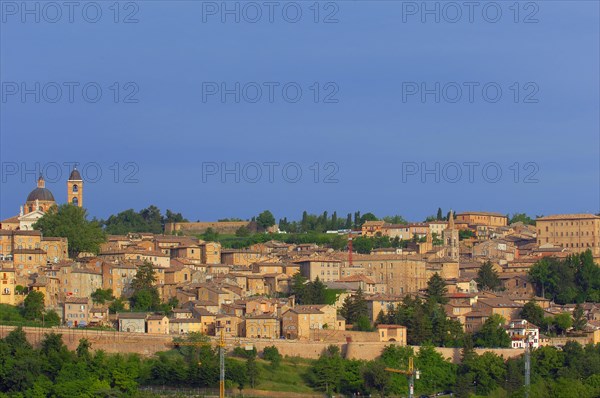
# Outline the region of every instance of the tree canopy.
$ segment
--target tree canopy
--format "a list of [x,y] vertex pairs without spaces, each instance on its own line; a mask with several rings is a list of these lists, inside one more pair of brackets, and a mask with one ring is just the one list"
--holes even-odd
[[100,244],[107,240],[98,222],[87,220],[87,213],[85,209],[69,204],[64,204],[59,206],[54,206],[47,211],[33,226],[33,228],[41,231],[44,236],[51,237],[64,237],[68,239],[68,249],[70,258],[76,258],[80,253],[87,252],[97,254],[100,249]]
[[600,268],[594,261],[591,251],[589,249],[583,253],[571,255],[563,259],[548,257],[542,259],[532,266],[529,272],[529,278],[534,284],[538,293],[543,297],[548,298],[560,304],[591,302],[600,302]]
[[261,213],[260,213],[256,219],[256,222],[259,228],[264,231],[265,230],[276,224],[276,223],[275,219],[273,215],[269,210],[266,210]]
[[474,338],[475,342],[475,346],[490,348],[507,348],[511,346],[511,340],[504,326],[506,320],[500,315],[496,314],[492,314],[485,322],[479,332],[475,333]]
[[181,213],[176,213],[168,209],[163,217],[159,208],[152,205],[137,212],[133,209],[129,209],[116,214],[101,222],[106,232],[110,234],[116,234],[139,233],[141,232],[159,234],[163,233],[164,225],[171,222],[186,222],[187,220],[183,217]]
[[350,295],[346,297],[339,313],[346,319],[346,324],[354,324],[354,330],[370,331],[371,329],[368,317],[368,307],[362,289],[359,288],[355,295]]
[[318,277],[313,281],[309,281],[299,273],[296,273],[292,278],[292,282],[291,293],[295,295],[297,303],[304,305],[315,304],[328,304],[327,299],[327,288],[324,283],[322,283]]
[[413,345],[420,345],[426,343],[430,343],[437,346],[454,347],[460,347],[462,343],[464,333],[461,325],[459,321],[449,319],[444,309],[443,305],[432,300],[424,301],[418,297],[414,298],[406,296],[401,304],[397,306],[390,306],[385,315],[382,311],[377,318],[376,323],[381,324],[393,324],[402,325],[407,327],[407,343]]
[[497,271],[493,267],[491,261],[486,261],[481,267],[478,271],[476,279],[478,289],[483,290],[490,290],[494,291],[501,290],[502,284]]
[[[267,362],[257,360],[256,351],[242,358],[227,356],[226,361],[226,384],[228,388],[236,387],[241,391],[247,384],[263,390],[280,383],[282,378],[295,378],[286,388],[300,388],[309,396],[320,390],[330,395],[359,396],[406,396],[408,389],[407,376],[388,372],[384,368],[406,370],[410,356],[414,358],[414,366],[423,376],[415,381],[415,394],[431,396],[442,391],[453,391],[456,397],[523,397],[523,355],[506,360],[490,351],[477,355],[466,338],[461,362],[458,366],[445,358],[431,345],[424,344],[417,350],[409,346],[388,345],[377,359],[368,361],[344,358],[338,346],[328,346],[317,360],[299,360],[294,357],[282,358],[274,346],[263,349],[263,357],[269,361],[282,360],[277,369]],[[27,336],[21,328],[16,328],[0,341],[0,396],[4,398],[71,397],[139,398],[156,396],[149,391],[141,390],[140,386],[155,386],[177,388],[217,388],[219,378],[219,351],[209,345],[180,345],[173,349],[148,356],[133,354],[108,354],[101,350],[94,351],[93,342],[81,338],[75,351],[68,350],[61,335],[50,332],[44,335],[35,348],[27,341]],[[583,346],[575,342],[568,342],[560,349],[550,346],[541,347],[531,351],[531,397],[563,397],[594,398],[600,396],[600,344]],[[207,342],[208,338],[197,332],[173,340],[194,343]],[[277,395],[277,390],[271,390],[271,395]]]
[[432,275],[427,284],[426,294],[427,300],[433,302],[431,303],[445,304],[448,302],[448,298],[446,296],[448,292],[445,281],[437,272]]

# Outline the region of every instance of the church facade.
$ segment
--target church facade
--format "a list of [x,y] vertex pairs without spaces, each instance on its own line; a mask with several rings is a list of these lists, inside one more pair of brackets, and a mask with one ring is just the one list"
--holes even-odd
[[[29,193],[25,202],[20,208],[19,215],[3,220],[0,224],[0,229],[5,230],[33,230],[33,226],[49,209],[57,204],[51,191],[45,187],[45,181],[41,173],[37,181],[37,187]],[[78,207],[83,207],[83,180],[78,170],[74,167],[67,181],[67,202]]]

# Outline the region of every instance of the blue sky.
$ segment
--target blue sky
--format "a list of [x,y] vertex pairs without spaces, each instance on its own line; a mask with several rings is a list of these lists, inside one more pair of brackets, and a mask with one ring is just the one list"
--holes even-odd
[[[40,168],[52,175],[47,185],[61,204],[66,198],[67,162],[78,162],[87,180],[84,203],[91,215],[101,218],[129,208],[140,209],[152,204],[182,212],[188,219],[248,218],[270,208],[277,217],[299,218],[303,210],[315,213],[369,211],[381,216],[396,214],[419,221],[439,208],[544,214],[600,211],[599,10],[597,1],[519,2],[518,14],[512,2],[479,2],[471,23],[465,7],[460,18],[445,3],[427,2],[429,8],[440,7],[439,23],[419,2],[365,1],[319,2],[317,17],[313,1],[275,2],[272,23],[263,2],[251,3],[260,7],[263,15],[254,24],[255,10],[243,2],[228,1],[227,7],[240,9],[239,22],[224,12],[222,2],[164,1],[119,2],[118,16],[112,2],[81,3],[70,18],[64,6],[60,16],[39,2],[39,22],[17,2],[1,1],[0,73],[2,82],[0,155],[2,164],[0,219],[15,215],[35,183],[34,169]],[[239,103],[233,93],[220,97],[222,87],[234,91],[238,82]],[[103,96],[93,103],[98,86]],[[54,104],[57,85],[62,95]],[[69,101],[69,83],[73,88],[73,101]],[[221,176],[223,168],[235,171]],[[257,86],[263,95],[256,101]],[[23,97],[23,88],[33,91]]]

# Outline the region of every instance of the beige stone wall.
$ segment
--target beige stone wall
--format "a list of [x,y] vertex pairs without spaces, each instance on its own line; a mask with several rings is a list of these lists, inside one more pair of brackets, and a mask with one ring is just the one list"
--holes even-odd
[[234,234],[240,227],[245,226],[254,231],[255,229],[251,222],[245,221],[228,221],[226,222],[189,222],[167,223],[165,225],[165,234],[171,234],[175,232],[180,232],[184,234],[202,234],[209,228],[211,228],[215,231],[224,234]]
[[[57,328],[53,330],[63,335],[63,340],[69,349],[74,350],[78,346],[80,338],[87,338],[92,344],[92,351],[101,349],[109,353],[137,353],[148,356],[160,351],[168,350],[173,336],[148,335],[136,333],[116,332]],[[302,342],[285,340],[228,338],[226,340],[227,350],[232,350],[237,346],[252,344],[260,351],[269,346],[276,346],[282,355],[316,359],[331,344],[339,346],[343,354],[350,359],[372,360],[379,356],[384,348],[395,343],[385,342],[354,342],[350,343],[310,342]],[[29,328],[24,328],[29,342],[36,345],[42,341],[45,333],[49,333],[53,329]],[[506,358],[514,357],[523,354],[523,349],[475,349],[480,354],[486,351],[491,351]],[[445,357],[457,363],[460,358],[460,348],[435,348]],[[4,338],[14,327],[0,325],[0,338]],[[211,341],[216,345],[217,339],[212,337]],[[414,347],[416,351],[419,347]]]

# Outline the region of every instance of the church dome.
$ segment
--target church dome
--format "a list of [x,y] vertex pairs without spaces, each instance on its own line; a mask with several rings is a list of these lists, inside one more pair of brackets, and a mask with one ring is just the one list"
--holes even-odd
[[50,190],[46,188],[42,188],[38,187],[39,188],[36,188],[29,194],[27,198],[27,202],[33,202],[37,200],[42,201],[55,201],[54,197]]

